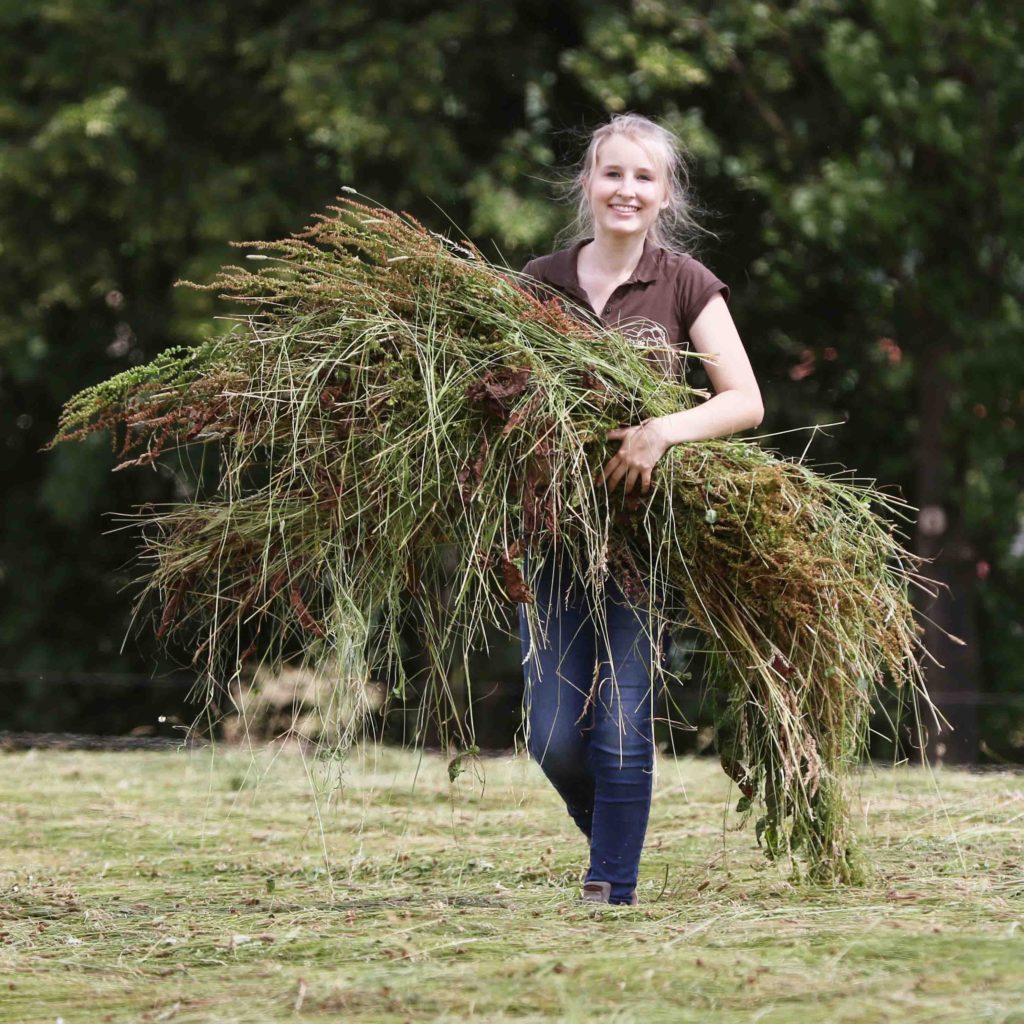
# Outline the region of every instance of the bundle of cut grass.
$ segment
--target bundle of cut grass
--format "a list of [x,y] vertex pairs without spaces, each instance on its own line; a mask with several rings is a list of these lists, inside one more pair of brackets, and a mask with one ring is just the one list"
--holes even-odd
[[[721,761],[745,794],[739,810],[763,805],[756,836],[771,858],[787,852],[818,881],[856,880],[858,872],[843,786],[844,771],[862,754],[872,701],[884,681],[927,703],[916,656],[918,641],[907,588],[923,579],[878,508],[902,516],[901,502],[866,485],[822,475],[743,440],[719,440],[676,446],[661,460],[650,495],[638,504],[606,492],[598,471],[610,455],[607,430],[691,406],[703,395],[661,372],[642,343],[589,326],[517,285],[514,274],[490,266],[470,243],[455,244],[405,216],[345,197],[304,231],[282,241],[235,243],[255,250],[256,271],[226,266],[207,288],[250,306],[229,332],[193,349],[178,349],[80,393],[67,403],[54,443],[111,427],[123,467],[151,463],[163,449],[218,441],[219,481],[212,498],[142,513],[146,569],[138,602],[157,595],[163,610],[157,632],[195,640],[196,662],[210,684],[229,675],[257,647],[272,660],[297,642],[313,660],[335,659],[339,686],[363,694],[371,661],[405,686],[398,637],[403,616],[415,610],[434,664],[462,657],[520,601],[537,629],[530,587],[538,558],[524,578],[523,553],[562,544],[597,597],[611,574],[632,595],[656,602],[673,630],[695,624],[706,636],[717,694]],[[446,723],[453,710],[443,691],[433,712]],[[436,597],[443,584],[450,596],[442,612]]]

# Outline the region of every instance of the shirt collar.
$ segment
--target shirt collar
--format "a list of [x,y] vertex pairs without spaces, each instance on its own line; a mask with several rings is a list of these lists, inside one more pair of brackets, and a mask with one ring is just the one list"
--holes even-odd
[[[546,275],[550,283],[583,294],[579,281],[577,271],[578,254],[582,247],[592,241],[592,237],[586,237],[568,248],[555,253],[550,260]],[[649,283],[658,279],[658,271],[660,248],[652,244],[649,238],[645,238],[641,257],[633,273],[624,283],[629,284],[638,282]]]

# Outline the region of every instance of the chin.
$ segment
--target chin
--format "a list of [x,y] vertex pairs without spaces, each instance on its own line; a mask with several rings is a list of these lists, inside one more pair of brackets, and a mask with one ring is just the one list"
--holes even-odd
[[641,222],[629,223],[613,219],[605,222],[608,229],[618,234],[641,234],[646,232],[649,226]]

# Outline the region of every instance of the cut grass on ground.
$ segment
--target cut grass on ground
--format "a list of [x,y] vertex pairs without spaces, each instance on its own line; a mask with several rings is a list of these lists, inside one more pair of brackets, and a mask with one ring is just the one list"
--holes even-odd
[[240,752],[221,748],[213,752],[109,753],[32,752],[2,755],[0,813],[7,842],[0,870],[0,1022],[29,1022],[388,1020],[801,1022],[960,1021],[1024,1022],[1024,775],[910,768],[870,769],[857,781],[856,820],[864,851],[877,866],[875,878],[863,889],[794,888],[756,849],[751,825],[734,832],[736,794],[713,760],[661,760],[636,907],[590,908],[576,901],[585,845],[535,764],[524,757],[488,759],[449,784],[446,758],[390,749],[358,748],[344,762],[305,759],[294,751]]

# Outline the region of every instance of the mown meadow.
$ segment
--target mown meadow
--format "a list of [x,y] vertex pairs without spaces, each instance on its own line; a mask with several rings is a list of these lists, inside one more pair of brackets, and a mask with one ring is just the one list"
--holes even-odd
[[737,831],[736,790],[712,759],[661,758],[637,907],[592,907],[576,899],[586,850],[536,764],[521,755],[471,761],[453,784],[442,755],[360,746],[343,759],[318,759],[293,748],[220,748],[128,753],[33,751],[0,754],[0,804],[6,848],[0,866],[0,1022],[257,1021],[763,1021],[1024,1021],[1024,775],[1007,771],[870,767],[854,780],[856,833],[875,874],[864,888],[792,886],[785,866],[764,860],[749,824]]

